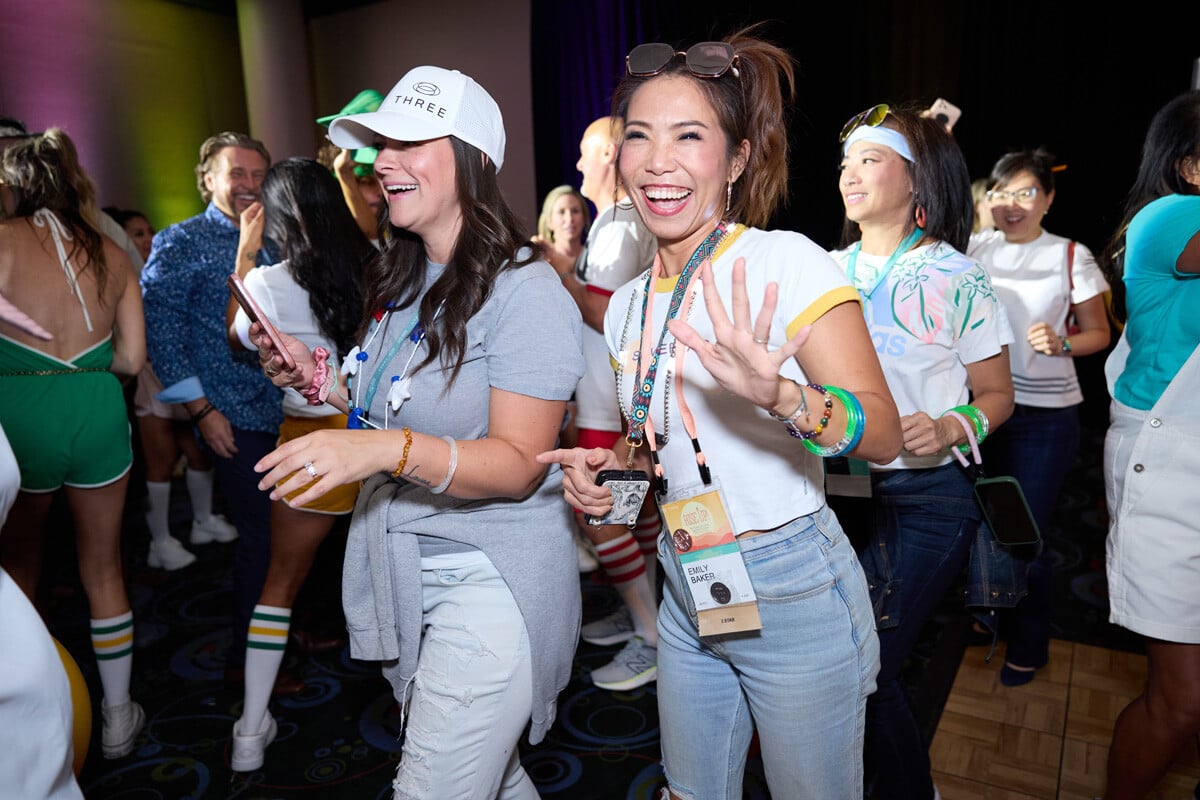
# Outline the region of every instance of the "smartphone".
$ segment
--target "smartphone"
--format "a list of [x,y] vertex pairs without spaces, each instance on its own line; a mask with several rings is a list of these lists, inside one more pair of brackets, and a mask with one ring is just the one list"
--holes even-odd
[[998,542],[1007,545],[1024,545],[1036,543],[1040,538],[1040,532],[1020,486],[1012,475],[977,479],[974,489],[985,520]]
[[961,116],[961,110],[956,106],[941,98],[937,98],[928,110],[929,116],[941,123],[946,127],[947,131],[951,130]]
[[293,357],[284,346],[280,334],[258,305],[246,288],[241,278],[237,273],[232,273],[227,280],[227,284],[234,298],[246,313],[252,322],[257,322],[263,329],[283,359],[286,369],[291,371],[296,369],[296,364]]
[[608,514],[601,518],[585,515],[587,523],[594,526],[624,524],[631,528],[635,526],[650,485],[649,475],[641,470],[601,470],[597,476],[596,485],[607,485],[613,493],[613,507]]

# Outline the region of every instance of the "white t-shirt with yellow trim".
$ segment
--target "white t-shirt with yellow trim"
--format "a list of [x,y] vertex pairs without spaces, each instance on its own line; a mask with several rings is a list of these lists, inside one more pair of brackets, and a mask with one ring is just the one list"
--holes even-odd
[[[819,509],[825,503],[822,460],[812,454],[765,410],[722,389],[690,349],[684,357],[682,386],[708,466],[719,480],[736,532],[771,529]],[[713,256],[713,275],[727,312],[733,317],[730,303],[733,265],[738,258],[745,258],[747,294],[752,315],[759,310],[768,283],[778,283],[778,301],[769,336],[769,349],[777,349],[801,328],[843,302],[858,302],[858,295],[829,255],[805,236],[793,232],[752,229],[734,225]],[[658,451],[671,490],[701,484],[695,454],[678,412],[679,381],[675,381],[675,339],[666,333],[649,409],[654,432],[669,439]],[[640,344],[642,299],[647,281],[640,278],[617,289],[610,302],[604,330],[610,353],[619,368],[619,398],[628,411],[637,378],[634,366]],[[652,319],[647,322],[648,335],[657,343],[676,282],[674,278],[656,280]],[[705,307],[702,284],[697,280],[688,322],[705,339],[715,338]],[[809,381],[793,359],[780,368],[780,375],[802,382]],[[664,410],[664,383],[669,377],[673,384]]]

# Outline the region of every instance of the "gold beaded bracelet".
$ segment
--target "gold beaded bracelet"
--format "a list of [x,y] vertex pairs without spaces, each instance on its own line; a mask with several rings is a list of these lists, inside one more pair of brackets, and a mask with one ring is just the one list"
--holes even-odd
[[402,431],[405,437],[405,443],[402,455],[395,470],[391,472],[392,477],[401,477],[409,455],[409,452],[413,442],[412,432],[409,427],[404,427]]

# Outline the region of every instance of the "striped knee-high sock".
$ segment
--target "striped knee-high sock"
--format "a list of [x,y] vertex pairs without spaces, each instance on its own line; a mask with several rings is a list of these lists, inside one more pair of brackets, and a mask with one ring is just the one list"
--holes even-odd
[[623,531],[617,538],[597,545],[597,555],[603,569],[631,612],[635,633],[649,644],[655,645],[657,641],[656,622],[657,604],[648,584],[645,580],[646,561],[633,535]]
[[274,684],[283,659],[290,627],[291,608],[255,605],[248,630],[245,670],[245,691],[242,723],[239,727],[243,734],[260,733]]
[[104,619],[90,619],[91,640],[97,663],[105,703],[109,707],[119,706],[129,701],[129,689],[131,677],[133,648],[133,619],[132,610],[123,614]]

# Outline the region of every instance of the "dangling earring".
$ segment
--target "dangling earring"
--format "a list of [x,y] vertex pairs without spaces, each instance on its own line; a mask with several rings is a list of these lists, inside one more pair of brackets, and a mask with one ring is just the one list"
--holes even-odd
[[919,228],[924,229],[927,221],[926,210],[921,206],[917,206],[915,216],[916,226]]
[[727,216],[730,213],[731,203],[732,187],[733,181],[729,180],[727,183],[727,194],[725,212]]

